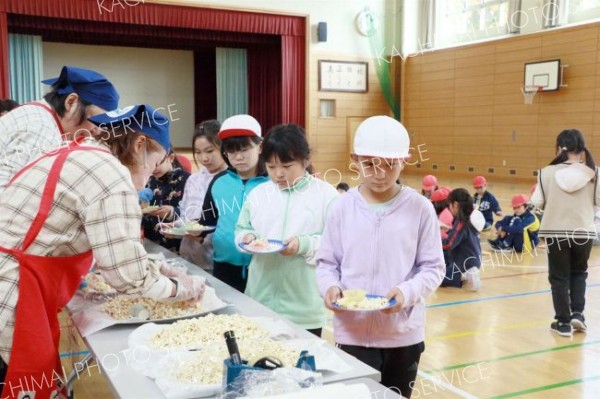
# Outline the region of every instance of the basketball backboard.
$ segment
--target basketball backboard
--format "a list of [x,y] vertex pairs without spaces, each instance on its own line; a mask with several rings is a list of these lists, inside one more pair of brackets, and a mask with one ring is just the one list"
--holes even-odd
[[559,89],[560,83],[560,59],[555,60],[527,63],[525,64],[524,79],[524,86],[536,86],[541,88],[540,91],[554,91]]

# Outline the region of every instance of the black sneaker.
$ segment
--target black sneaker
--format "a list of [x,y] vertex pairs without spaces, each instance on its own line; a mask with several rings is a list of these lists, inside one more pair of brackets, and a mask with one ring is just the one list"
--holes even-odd
[[587,328],[583,314],[578,312],[576,312],[571,315],[571,320],[570,324],[575,331],[578,332],[585,332]]
[[499,240],[499,238],[497,238],[493,240],[491,239],[489,239],[487,240],[489,244],[493,247],[497,245]]
[[551,330],[557,333],[558,335],[566,337],[571,337],[572,335],[572,329],[571,324],[567,323],[563,323],[556,321],[551,323]]

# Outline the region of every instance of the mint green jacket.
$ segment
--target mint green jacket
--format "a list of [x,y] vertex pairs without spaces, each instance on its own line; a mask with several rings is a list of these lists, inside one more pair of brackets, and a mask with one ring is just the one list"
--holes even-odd
[[249,195],[242,208],[235,231],[236,244],[240,243],[245,235],[252,232],[257,238],[283,240],[297,236],[300,244],[298,254],[291,256],[276,254],[254,254],[249,267],[246,294],[283,316],[306,329],[321,328],[325,323],[325,309],[318,290],[315,273],[315,259],[329,206],[339,194],[330,184],[306,174],[297,184],[290,188],[281,190],[272,180],[257,186]]

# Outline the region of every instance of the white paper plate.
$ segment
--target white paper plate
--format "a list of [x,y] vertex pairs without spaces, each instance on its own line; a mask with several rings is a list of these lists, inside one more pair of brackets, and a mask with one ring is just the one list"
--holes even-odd
[[255,254],[261,254],[276,253],[281,251],[285,249],[288,245],[283,243],[281,240],[268,239],[264,241],[268,242],[268,246],[264,248],[257,248],[252,245],[252,243],[248,244],[242,243],[238,244],[238,246],[247,252]]

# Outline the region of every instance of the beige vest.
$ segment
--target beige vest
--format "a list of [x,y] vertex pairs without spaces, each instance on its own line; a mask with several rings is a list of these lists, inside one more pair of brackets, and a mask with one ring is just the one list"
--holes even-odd
[[594,221],[594,205],[597,192],[595,178],[587,183],[583,188],[570,193],[563,191],[555,180],[555,173],[561,169],[569,166],[565,164],[546,166],[540,172],[540,178],[541,186],[544,197],[544,213],[539,232],[540,237],[550,237],[569,238],[584,241],[588,238],[595,238],[597,233]]

